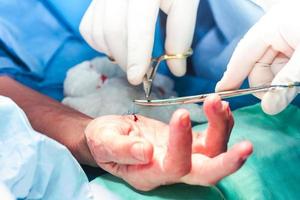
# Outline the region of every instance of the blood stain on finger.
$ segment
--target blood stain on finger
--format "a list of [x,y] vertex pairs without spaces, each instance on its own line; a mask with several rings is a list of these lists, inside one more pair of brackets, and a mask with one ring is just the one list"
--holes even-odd
[[138,121],[138,117],[134,114],[133,113],[134,121],[135,122],[137,122]]

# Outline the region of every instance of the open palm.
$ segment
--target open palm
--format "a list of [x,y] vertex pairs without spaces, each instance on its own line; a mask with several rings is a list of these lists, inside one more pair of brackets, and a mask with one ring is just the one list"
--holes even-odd
[[[200,133],[192,132],[189,115],[186,110],[178,110],[174,113],[169,125],[163,123],[158,121],[141,116],[137,116],[137,120],[132,116],[110,116],[95,120],[95,124],[87,129],[87,140],[92,153],[98,165],[107,171],[123,179],[137,189],[147,191],[162,185],[172,184],[182,182],[189,184],[200,185],[211,185],[216,183],[221,179],[239,169],[252,151],[252,145],[248,142],[243,142],[234,146],[231,150],[227,151],[227,144],[233,124],[233,118],[228,103],[222,102],[218,96],[211,96],[206,101],[204,105],[204,109],[208,119],[208,127],[204,132]],[[132,148],[138,142],[140,148]],[[138,155],[133,157],[139,160],[133,159],[131,155]],[[125,142],[119,140],[123,139],[128,140]],[[96,127],[97,131],[93,131]]]

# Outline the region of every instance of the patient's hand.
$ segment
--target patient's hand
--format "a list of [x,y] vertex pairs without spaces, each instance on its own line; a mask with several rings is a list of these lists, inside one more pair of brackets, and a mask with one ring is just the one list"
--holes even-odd
[[179,110],[174,113],[169,125],[147,118],[141,116],[137,116],[137,120],[132,116],[107,116],[99,118],[90,123],[86,130],[86,136],[89,148],[95,160],[100,167],[114,175],[120,177],[137,189],[142,190],[150,190],[162,185],[177,183],[182,182],[189,184],[206,185],[211,185],[216,183],[224,177],[233,173],[240,168],[248,157],[252,152],[252,145],[248,142],[244,142],[237,144],[227,152],[227,144],[233,124],[233,118],[228,103],[222,102],[218,96],[211,96],[204,102],[204,109],[208,119],[208,128],[202,133],[192,133],[190,120],[188,112],[184,110]]

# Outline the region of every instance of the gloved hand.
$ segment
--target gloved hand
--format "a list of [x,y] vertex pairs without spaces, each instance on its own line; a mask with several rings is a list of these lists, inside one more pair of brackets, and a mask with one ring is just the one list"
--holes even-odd
[[228,103],[221,101],[220,97],[216,96],[211,96],[204,102],[204,107],[208,120],[208,127],[206,131],[202,133],[192,133],[189,114],[185,109],[177,110],[173,115],[168,125],[158,121],[141,116],[133,117],[135,116],[104,116],[94,120],[88,126],[85,131],[88,146],[97,164],[110,173],[123,179],[137,189],[142,190],[151,190],[161,185],[172,184],[181,182],[196,185],[211,185],[216,183],[224,177],[238,170],[252,152],[252,144],[246,141],[238,144],[227,151],[227,144],[233,124],[233,118]]
[[[227,70],[221,80],[217,85],[216,90],[219,91],[239,88],[244,80],[249,76],[249,80],[250,86],[257,86],[267,84],[287,84],[296,81],[300,81],[300,25],[299,21],[300,17],[300,1],[286,1],[272,8],[257,24],[255,24],[240,42],[237,47],[228,65]],[[269,114],[276,114],[282,111],[295,97],[300,90],[296,88],[290,88],[288,89],[282,89],[257,95],[258,97],[262,98],[262,107],[264,111]]]
[[[163,10],[168,16],[166,31],[167,35],[165,45],[166,53],[171,54],[184,53],[190,48],[193,37],[199,0],[106,0],[93,0],[85,14],[80,25],[80,32],[89,45],[98,51],[102,52],[112,58],[127,72],[127,76],[130,83],[135,85],[140,84],[149,67],[152,54],[156,20],[158,15],[159,9]],[[186,60],[169,60],[168,64],[173,74],[179,76],[185,75],[186,69]]]

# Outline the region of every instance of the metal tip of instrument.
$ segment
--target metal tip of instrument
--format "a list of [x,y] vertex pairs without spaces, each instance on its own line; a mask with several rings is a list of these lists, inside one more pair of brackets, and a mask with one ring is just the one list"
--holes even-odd
[[133,103],[137,105],[144,106],[166,106],[166,103],[163,101],[162,103],[159,99],[158,101],[152,100],[133,100]]
[[147,87],[144,89],[146,101],[147,100],[151,99],[150,98],[150,91],[151,93],[150,87]]
[[[137,100],[137,99],[133,101],[136,105],[145,106],[155,106],[153,107],[162,106],[170,106],[174,105],[183,104],[191,103],[195,102],[195,98],[194,100],[193,96],[189,96],[191,97],[181,97],[175,98],[163,99],[145,100]],[[201,100],[197,99],[197,102],[204,102]]]
[[[292,82],[294,83],[279,85],[274,85],[260,86],[249,88],[243,89],[231,90],[214,93],[203,94],[192,96],[182,97],[178,97],[166,99],[161,99],[149,100],[149,96],[146,100],[134,100],[135,105],[148,106],[169,106],[173,105],[182,104],[199,103],[204,102],[207,97],[212,94],[217,94],[223,99],[225,99],[235,97],[252,94],[262,92],[266,92],[272,90],[276,90],[280,88],[284,88],[286,89],[296,87],[300,87],[300,82]],[[150,90],[151,92],[151,86],[150,88],[149,92]]]
[[152,82],[149,78],[148,80],[147,74],[144,78],[143,83],[143,89],[145,94],[145,98],[148,100],[149,100],[151,92],[152,84]]
[[140,105],[144,106],[148,100],[135,100],[137,99],[133,100],[133,103],[136,105]]

